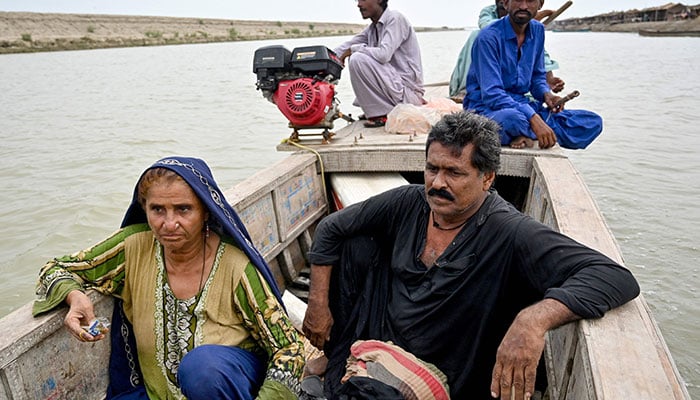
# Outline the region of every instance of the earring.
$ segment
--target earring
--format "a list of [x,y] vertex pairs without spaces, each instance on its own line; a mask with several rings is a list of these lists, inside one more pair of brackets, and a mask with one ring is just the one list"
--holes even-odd
[[209,221],[205,221],[205,238],[208,239],[210,234],[210,228],[208,222]]

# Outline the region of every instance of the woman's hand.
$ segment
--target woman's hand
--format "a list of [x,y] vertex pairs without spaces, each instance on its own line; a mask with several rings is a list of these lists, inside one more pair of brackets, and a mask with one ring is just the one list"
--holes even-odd
[[90,322],[95,319],[93,304],[86,294],[79,290],[72,290],[65,299],[70,308],[64,320],[64,325],[72,335],[82,342],[93,342],[103,339],[105,335],[101,334],[94,336],[88,333],[82,326],[89,326]]

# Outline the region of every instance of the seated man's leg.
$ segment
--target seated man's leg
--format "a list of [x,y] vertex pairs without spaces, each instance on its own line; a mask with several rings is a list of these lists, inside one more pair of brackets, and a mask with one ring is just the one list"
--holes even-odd
[[569,149],[581,149],[585,148],[596,139],[602,131],[603,123],[601,117],[595,113],[585,110],[570,110],[566,109],[558,113],[554,113],[550,116],[548,111],[542,110],[537,113],[540,115],[554,131],[557,137],[557,141],[561,147]]
[[329,340],[323,349],[328,360],[324,379],[326,396],[331,398],[341,385],[340,380],[345,373],[346,361],[350,353],[350,347],[357,339],[381,339],[377,326],[383,317],[381,310],[385,310],[385,298],[381,295],[387,293],[386,282],[387,268],[380,268],[380,247],[372,237],[361,236],[348,240],[344,243],[340,264],[333,267],[329,299],[334,321]]
[[237,347],[217,345],[203,345],[193,349],[182,359],[177,376],[183,394],[190,400],[203,399],[254,399],[265,377],[265,363],[249,352]]
[[483,114],[495,121],[501,126],[499,133],[502,145],[510,145],[513,147],[532,147],[535,137],[530,128],[530,124],[524,114],[514,109],[505,109]]
[[404,87],[400,78],[389,64],[380,64],[371,57],[362,53],[353,53],[349,59],[349,69],[351,82],[356,99],[354,104],[360,107],[368,118],[387,115],[397,104],[403,103]]

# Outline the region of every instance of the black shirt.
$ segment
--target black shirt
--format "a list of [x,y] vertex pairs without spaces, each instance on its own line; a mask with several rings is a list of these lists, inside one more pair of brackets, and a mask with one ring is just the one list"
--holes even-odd
[[552,298],[561,302],[582,318],[595,318],[637,296],[640,289],[629,271],[602,254],[581,244],[519,212],[495,192],[491,192],[479,210],[467,223],[431,268],[427,268],[420,259],[425,243],[430,210],[425,198],[424,186],[408,185],[378,195],[328,216],[318,225],[308,261],[317,265],[333,265],[339,261],[340,244],[344,238],[360,235],[372,235],[391,253],[391,280],[387,287],[387,309],[383,336],[425,361],[431,362],[447,375],[452,398],[490,398],[489,389],[497,348],[516,314],[524,308],[544,298]]

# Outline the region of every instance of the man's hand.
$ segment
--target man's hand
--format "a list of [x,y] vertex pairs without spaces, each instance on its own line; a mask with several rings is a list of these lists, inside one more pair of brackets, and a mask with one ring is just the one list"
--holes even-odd
[[324,305],[313,302],[309,299],[307,310],[303,322],[303,332],[307,337],[312,345],[322,350],[326,341],[330,340],[330,334],[331,328],[334,322],[330,309],[327,305]]
[[97,341],[103,339],[105,335],[101,334],[93,337],[81,327],[89,325],[91,321],[95,319],[93,304],[86,294],[78,290],[72,290],[67,296],[65,301],[70,307],[68,312],[64,320],[64,324],[70,333],[79,340],[85,342]]
[[554,76],[553,72],[549,70],[546,74],[546,80],[552,92],[557,93],[561,92],[564,89],[565,83],[561,78]]
[[544,99],[547,106],[551,112],[556,113],[561,112],[564,108],[564,104],[560,104],[562,97],[555,95],[549,92],[544,95]]
[[332,267],[311,265],[310,287],[307,310],[305,314],[302,328],[303,332],[309,340],[311,344],[317,348],[322,350],[326,341],[330,340],[330,332],[334,322],[329,305],[329,297],[328,297]]
[[545,122],[538,114],[534,114],[530,121],[530,125],[537,138],[539,148],[546,149],[554,146],[557,142],[555,133]]
[[492,397],[507,400],[515,399],[516,400],[529,399],[534,392],[537,366],[543,351],[545,342],[545,334],[548,330],[579,318],[564,305],[556,300],[550,299],[545,299],[523,310],[518,314],[506,333],[497,351],[496,362],[493,370],[491,386]]
[[345,61],[352,53],[351,49],[348,48],[348,49],[344,51],[342,55],[340,56],[340,60],[343,66],[345,66]]
[[534,392],[536,373],[538,363],[544,347],[544,332],[531,325],[533,321],[527,321],[517,317],[509,329],[500,345],[497,352],[496,363],[492,375],[491,390],[493,398],[510,399],[513,394],[515,399],[529,399]]

